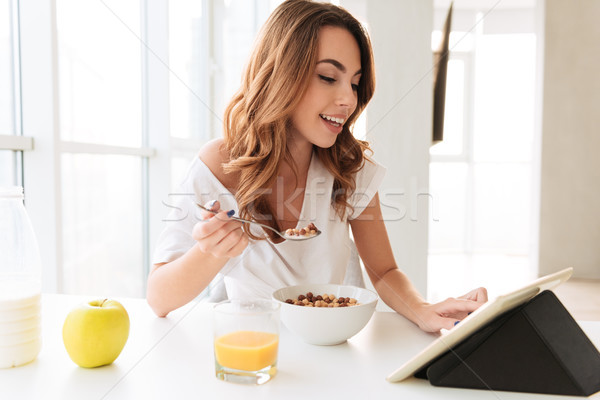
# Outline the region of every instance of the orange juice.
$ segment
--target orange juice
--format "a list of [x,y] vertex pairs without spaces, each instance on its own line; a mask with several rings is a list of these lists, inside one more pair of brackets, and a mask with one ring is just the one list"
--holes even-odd
[[278,345],[278,335],[274,333],[261,332],[255,331],[236,331],[221,336],[215,339],[215,356],[218,363],[222,366],[228,368],[246,371],[257,371],[275,364],[277,359]]

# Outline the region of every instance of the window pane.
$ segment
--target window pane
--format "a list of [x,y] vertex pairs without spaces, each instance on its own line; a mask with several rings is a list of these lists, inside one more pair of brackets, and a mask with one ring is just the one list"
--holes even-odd
[[169,64],[170,126],[171,136],[182,138],[196,138],[209,139],[207,119],[213,117],[209,110],[210,102],[208,87],[210,79],[209,70],[210,59],[209,54],[207,16],[203,15],[202,2],[194,0],[169,1]]
[[143,296],[143,262],[141,182],[141,160],[137,157],[112,155],[62,154],[62,205],[64,266],[63,275],[64,293],[81,294],[94,294],[105,296]]
[[272,10],[282,1],[278,0],[259,0],[252,2],[245,0],[226,0],[224,4],[223,17],[220,31],[216,34],[222,37],[222,44],[219,48],[218,57],[221,61],[220,92],[215,94],[217,110],[224,110],[226,105],[240,86],[243,70],[250,56],[256,36]]
[[487,163],[474,165],[473,236],[473,246],[475,251],[499,250],[515,254],[528,254],[529,250],[531,233],[532,172],[530,164],[500,163]]
[[432,214],[430,218],[429,229],[429,249],[433,251],[464,251],[467,215],[467,176],[468,168],[466,163],[449,163],[431,162],[430,167],[430,188],[433,200]]
[[223,108],[240,86],[243,69],[248,61],[257,32],[263,20],[262,16],[257,15],[259,10],[255,7],[254,3],[246,0],[231,0],[224,3],[226,4],[222,28],[223,45],[221,49],[223,62],[223,81],[222,94],[224,102],[221,108]]
[[[212,3],[211,16],[207,15],[208,11],[202,9],[202,2],[194,0],[169,1],[169,56],[170,78],[170,122],[171,136],[182,138],[196,138],[202,143],[213,137],[221,135],[224,108],[240,85],[243,69],[248,59],[257,31],[278,1],[258,0],[232,0]],[[209,20],[213,21],[209,32]]]
[[475,86],[474,137],[474,161],[531,161],[534,126],[535,66],[535,34],[508,34],[506,35],[483,35],[478,43],[477,70]]
[[106,1],[56,0],[58,38],[60,126],[61,140],[136,147],[141,146],[141,47],[139,39],[140,35],[140,9],[138,0],[124,1],[110,0]]
[[17,184],[15,180],[16,175],[15,172],[15,152],[11,150],[0,150],[0,187],[13,186]]
[[13,71],[13,42],[11,20],[11,1],[2,1],[0,4],[0,89],[0,118],[0,134],[15,134],[14,117],[14,104]]

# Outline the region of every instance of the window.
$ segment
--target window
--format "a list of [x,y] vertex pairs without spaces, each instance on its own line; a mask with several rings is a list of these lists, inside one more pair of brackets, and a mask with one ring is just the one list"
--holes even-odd
[[225,106],[239,87],[243,69],[250,54],[254,39],[260,27],[271,11],[281,1],[257,0],[230,0],[222,2],[187,0],[169,1],[169,92],[170,96],[169,113],[172,155],[171,169],[172,189],[176,188],[191,160],[196,154],[201,144],[222,134],[222,122]]
[[[456,294],[456,290],[468,290],[482,282],[495,282],[489,289],[497,293],[513,287],[532,278],[536,274],[531,255],[534,176],[532,162],[534,147],[534,111],[536,43],[533,27],[532,9],[491,11],[487,16],[467,10],[455,10],[455,20],[460,21],[470,18],[472,30],[452,33],[450,43],[451,50],[448,71],[444,142],[431,147],[430,187],[434,200],[434,211],[439,220],[429,222],[429,296],[432,302]],[[432,45],[438,44],[439,31],[433,34]],[[511,25],[515,20],[520,26]],[[514,18],[516,12],[522,18]]]
[[170,2],[168,8],[169,22],[168,26],[169,98],[169,114],[171,153],[171,190],[175,190],[193,157],[197,154],[200,145],[214,137],[210,127],[216,126],[220,119],[214,110],[214,103],[211,97],[212,73],[215,64],[211,51],[210,35],[211,3],[206,1],[182,0]]
[[102,293],[108,295],[143,296],[144,254],[143,214],[142,168],[142,156],[134,153],[140,150],[143,142],[142,119],[142,74],[140,32],[140,3],[135,1],[82,2],[75,0],[57,0],[56,5],[58,56],[58,73],[59,133],[61,144],[59,149],[61,214],[62,218],[62,291],[68,293]]
[[170,98],[169,109],[170,132],[172,137],[181,138],[189,138],[208,139],[208,129],[202,124],[209,119],[209,88],[210,80],[208,79],[211,67],[211,60],[209,52],[208,23],[208,15],[207,2],[191,0],[171,1],[168,8],[169,22],[168,26],[169,32],[169,94]]
[[60,136],[63,141],[80,142],[132,147],[140,146],[142,142],[141,109],[141,59],[140,28],[140,5],[138,1],[129,1],[83,2],[76,0],[57,0],[56,8],[59,68],[59,84]]

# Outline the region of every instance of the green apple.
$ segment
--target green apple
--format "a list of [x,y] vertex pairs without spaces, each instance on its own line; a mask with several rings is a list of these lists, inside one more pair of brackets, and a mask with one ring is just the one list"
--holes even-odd
[[65,347],[71,359],[80,367],[91,368],[111,364],[120,354],[128,339],[130,324],[128,313],[121,303],[115,300],[101,299],[82,304],[74,309],[67,315],[63,327],[63,339]]

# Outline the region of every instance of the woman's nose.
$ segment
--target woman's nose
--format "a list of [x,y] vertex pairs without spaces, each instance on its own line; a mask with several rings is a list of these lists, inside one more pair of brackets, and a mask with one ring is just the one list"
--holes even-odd
[[357,95],[352,86],[352,83],[347,85],[341,85],[338,94],[337,101],[338,105],[347,107],[352,109],[356,107],[357,101]]

